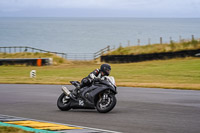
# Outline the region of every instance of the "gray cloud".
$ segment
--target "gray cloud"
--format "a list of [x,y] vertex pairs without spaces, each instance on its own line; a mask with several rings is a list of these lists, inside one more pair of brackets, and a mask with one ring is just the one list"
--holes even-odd
[[[18,15],[27,14],[27,16],[30,11],[30,15],[35,13],[34,12],[34,11],[39,12],[37,11],[41,11],[41,13],[45,15],[52,14],[53,11],[57,12],[58,15],[60,11],[61,12],[66,12],[72,9],[76,11],[76,15],[79,12],[80,16],[89,15],[85,12],[90,11],[94,10],[93,16],[95,16],[95,12],[97,13],[97,17],[98,15],[103,16],[103,12],[104,13],[104,15],[106,10],[108,14],[115,14],[111,16],[116,16],[119,14],[124,14],[124,16],[130,16],[134,17],[140,15],[141,17],[141,15],[145,17],[145,14],[147,14],[146,16],[152,15],[153,17],[158,16],[166,16],[168,17],[173,16],[177,16],[181,17],[190,16],[193,14],[200,13],[200,4],[199,0],[0,0],[0,16],[13,15],[11,14]],[[200,14],[196,16],[200,16]]]

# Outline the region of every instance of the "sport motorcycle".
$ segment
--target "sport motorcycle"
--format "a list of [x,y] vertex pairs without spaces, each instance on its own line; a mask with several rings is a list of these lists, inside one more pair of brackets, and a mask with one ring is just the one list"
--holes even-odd
[[[62,90],[63,92],[59,97],[57,101],[57,107],[62,111],[67,111],[71,109],[95,109],[99,112],[102,113],[106,113],[110,111],[115,107],[117,100],[115,96],[117,93],[117,88],[115,84],[115,80],[114,77],[110,76],[104,76],[101,80],[95,81],[89,86],[86,86],[78,90],[77,94],[75,97],[73,94],[73,89],[71,90],[64,86],[62,86]],[[70,83],[76,87],[81,84],[80,83],[79,81],[78,81],[70,81]]]

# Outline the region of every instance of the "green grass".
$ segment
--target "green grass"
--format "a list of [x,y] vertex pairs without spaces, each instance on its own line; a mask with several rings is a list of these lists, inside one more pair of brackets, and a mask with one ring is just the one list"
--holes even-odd
[[[115,64],[111,64],[112,68],[111,75],[115,77],[117,85],[121,86],[154,87],[164,88],[187,89],[191,89],[200,90],[200,58],[182,58],[178,59],[149,61],[135,63]],[[100,67],[100,65],[92,62],[83,63],[85,62],[72,62],[74,63],[65,64],[54,66],[45,66],[41,67],[27,66],[0,66],[0,83],[16,83],[51,84],[69,84],[69,81],[76,80],[80,81],[83,77],[87,76],[93,70]],[[37,70],[37,77],[33,79],[29,77],[30,70]]]
[[137,46],[121,47],[121,46],[117,49],[106,54],[107,55],[128,55],[135,54],[133,55],[142,54],[158,53],[163,52],[172,52],[184,50],[187,50],[200,49],[200,41],[194,40],[190,41],[180,43],[176,43],[171,41],[171,43],[169,44],[155,44],[149,45]]
[[9,127],[4,126],[0,126],[0,133],[35,133],[33,132],[25,131],[19,128]]

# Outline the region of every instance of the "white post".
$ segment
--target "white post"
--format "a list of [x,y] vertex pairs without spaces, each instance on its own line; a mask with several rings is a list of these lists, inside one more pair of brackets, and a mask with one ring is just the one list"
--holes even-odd
[[30,74],[30,78],[36,78],[36,70],[31,70]]

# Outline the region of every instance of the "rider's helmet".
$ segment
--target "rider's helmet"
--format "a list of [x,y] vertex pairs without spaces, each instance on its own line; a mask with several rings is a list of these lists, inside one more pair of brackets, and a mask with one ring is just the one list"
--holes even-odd
[[109,76],[111,70],[111,66],[108,64],[102,64],[100,68],[100,70],[105,74],[103,75]]

